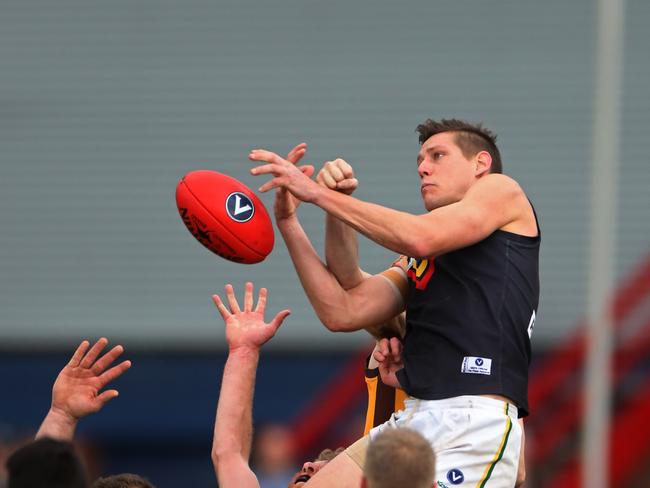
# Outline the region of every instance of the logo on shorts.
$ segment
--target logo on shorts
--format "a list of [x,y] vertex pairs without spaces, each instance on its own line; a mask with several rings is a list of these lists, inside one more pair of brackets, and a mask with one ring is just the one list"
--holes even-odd
[[492,359],[488,358],[476,357],[464,357],[461,368],[462,373],[474,374],[491,375],[491,367]]
[[455,485],[461,484],[464,480],[464,475],[461,470],[460,470],[456,468],[449,470],[447,474],[447,478],[449,482]]
[[233,220],[240,223],[246,222],[252,218],[254,214],[254,205],[250,198],[241,192],[234,192],[229,195],[226,200],[226,210],[229,217]]

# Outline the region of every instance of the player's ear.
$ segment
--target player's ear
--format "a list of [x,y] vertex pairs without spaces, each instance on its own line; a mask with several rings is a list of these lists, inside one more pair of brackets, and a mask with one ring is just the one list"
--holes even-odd
[[489,152],[485,151],[480,151],[475,157],[475,176],[478,178],[490,173],[492,162],[492,158]]

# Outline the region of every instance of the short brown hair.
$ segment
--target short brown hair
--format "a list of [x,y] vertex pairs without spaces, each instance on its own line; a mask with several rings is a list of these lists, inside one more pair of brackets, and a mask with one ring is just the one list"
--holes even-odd
[[448,132],[452,132],[456,134],[455,141],[461,150],[465,157],[469,158],[481,151],[486,151],[492,156],[492,164],[490,169],[490,173],[502,173],[502,163],[500,153],[496,143],[497,135],[483,127],[481,123],[472,123],[457,119],[442,119],[438,121],[427,118],[425,122],[417,126],[416,130],[419,134],[419,142],[422,144],[431,137],[439,133]]
[[420,434],[412,430],[404,428],[389,428],[379,434],[369,443],[365,462],[364,473],[369,488],[388,488],[400,486],[406,486],[410,488],[429,488],[434,481],[435,471],[435,455],[429,442]]
[[146,479],[138,475],[127,473],[116,475],[97,479],[91,486],[91,488],[155,488],[153,484]]
[[321,452],[315,460],[316,461],[325,461],[329,462],[330,461],[339,454],[345,450],[344,446],[339,448],[334,451],[334,450],[330,449],[326,449]]

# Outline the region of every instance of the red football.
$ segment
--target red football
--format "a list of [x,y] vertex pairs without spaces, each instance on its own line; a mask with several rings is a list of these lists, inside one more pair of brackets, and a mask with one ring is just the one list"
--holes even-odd
[[274,247],[274,233],[271,220],[261,200],[246,185],[231,177],[214,171],[198,170],[186,174],[179,182],[176,189],[176,202],[181,218],[190,232],[199,242],[219,256],[238,263],[252,264],[264,260]]

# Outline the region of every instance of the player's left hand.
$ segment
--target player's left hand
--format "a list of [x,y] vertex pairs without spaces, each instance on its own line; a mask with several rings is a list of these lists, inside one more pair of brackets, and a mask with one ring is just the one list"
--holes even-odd
[[308,176],[301,169],[291,162],[270,151],[259,149],[253,149],[249,155],[250,160],[255,161],[266,162],[267,164],[254,167],[250,170],[253,175],[271,174],[275,177],[261,186],[258,190],[263,193],[274,188],[284,188],[299,200],[307,202],[313,201],[318,193],[322,188]]
[[397,388],[402,388],[395,373],[404,367],[402,356],[402,343],[398,338],[394,337],[389,339],[385,338],[380,340],[373,356],[379,364],[379,370],[382,381],[385,385]]
[[89,349],[90,345],[88,341],[83,341],[78,347],[72,358],[59,374],[53,386],[51,411],[64,416],[72,421],[76,421],[89,414],[99,411],[108,401],[118,396],[118,391],[113,389],[100,392],[106,385],[120,376],[131,367],[131,362],[127,360],[111,368],[107,369],[123,352],[123,347],[119,344],[98,359],[99,355],[108,343],[107,339],[101,338]]

